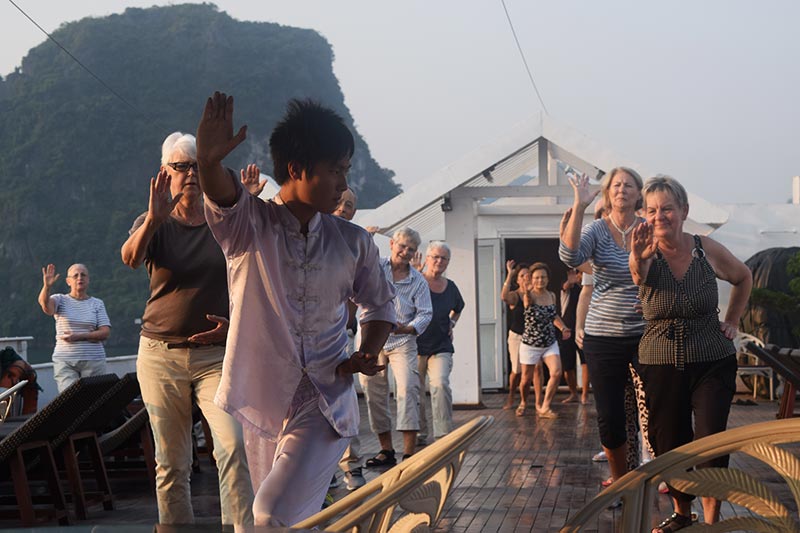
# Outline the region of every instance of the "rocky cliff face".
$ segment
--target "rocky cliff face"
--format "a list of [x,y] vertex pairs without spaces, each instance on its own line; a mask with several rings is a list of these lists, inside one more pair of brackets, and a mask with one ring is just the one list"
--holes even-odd
[[392,180],[393,173],[379,166],[355,128],[332,68],[333,54],[330,44],[316,32],[273,24],[236,21],[210,4],[128,9],[122,14],[64,24],[53,36],[109,86],[105,87],[49,40],[31,50],[17,70],[0,83],[0,290],[6,307],[0,315],[0,335],[35,335],[38,349],[53,345],[53,320],[40,312],[35,300],[41,285],[40,267],[52,261],[63,275],[71,262],[87,263],[93,277],[90,293],[104,300],[114,326],[109,344],[134,345],[139,331],[133,320],[141,315],[148,292],[145,272],[132,272],[120,262],[119,250],[135,217],[147,208],[148,179],[158,171],[161,141],[174,130],[194,132],[206,97],[217,89],[236,95],[236,122],[248,124],[248,140],[225,163],[236,169],[255,161],[266,174],[271,172],[266,138],[291,97],[314,98],[342,114],[356,136],[356,152],[350,179],[359,194],[361,207],[375,207],[398,193],[400,189]]

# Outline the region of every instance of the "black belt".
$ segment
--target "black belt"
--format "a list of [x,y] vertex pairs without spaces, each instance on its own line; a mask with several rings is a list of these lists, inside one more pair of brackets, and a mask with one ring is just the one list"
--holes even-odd
[[167,343],[167,349],[176,349],[197,348],[213,346],[226,346],[222,343],[204,344],[186,341],[182,342],[174,343]]

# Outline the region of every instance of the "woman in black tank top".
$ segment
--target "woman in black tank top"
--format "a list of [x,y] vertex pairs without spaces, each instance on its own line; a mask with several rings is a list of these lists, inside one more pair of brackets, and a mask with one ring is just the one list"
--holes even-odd
[[[530,276],[529,267],[527,263],[516,264],[515,260],[508,260],[506,264],[507,276],[501,291],[501,298],[508,307],[508,350],[510,362],[509,383],[508,397],[502,409],[511,409],[514,404],[514,392],[519,386],[521,371],[519,360],[519,349],[524,331],[524,307],[522,301],[524,291],[523,287],[527,286]],[[541,406],[543,373],[541,365],[537,365],[533,379],[536,406]]]
[[[735,390],[736,364],[734,338],[752,286],[752,277],[749,269],[723,246],[709,238],[685,233],[682,225],[688,214],[688,199],[684,189],[674,178],[659,176],[646,181],[643,193],[647,223],[635,228],[629,262],[634,282],[639,286],[639,294],[647,324],[639,346],[640,375],[643,380],[649,414],[649,438],[657,456],[695,439],[725,430],[731,401]],[[653,529],[653,533],[673,532],[691,525],[691,502],[694,497],[670,487],[675,512]],[[727,280],[733,285],[724,320],[719,321],[717,279]],[[717,522],[721,503],[714,498],[702,497],[706,523]],[[700,466],[727,467],[727,455]]]

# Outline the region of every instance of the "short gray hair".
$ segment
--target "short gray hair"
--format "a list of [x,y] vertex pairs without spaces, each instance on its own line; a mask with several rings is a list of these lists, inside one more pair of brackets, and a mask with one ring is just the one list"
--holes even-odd
[[177,131],[167,136],[162,145],[162,150],[161,165],[166,166],[171,160],[175,154],[180,154],[196,161],[197,157],[196,139],[193,135]]
[[433,240],[428,243],[426,250],[426,256],[430,254],[433,250],[438,248],[443,249],[447,252],[448,259],[451,255],[451,251],[448,245],[445,241],[439,240]]
[[674,178],[663,174],[659,174],[648,179],[645,184],[642,193],[645,205],[646,207],[646,198],[648,194],[655,192],[668,192],[675,200],[680,208],[684,208],[688,207],[688,195],[684,187]]
[[402,237],[411,240],[417,248],[421,243],[421,238],[418,232],[408,227],[404,227],[395,231],[392,237],[393,240],[397,240]]

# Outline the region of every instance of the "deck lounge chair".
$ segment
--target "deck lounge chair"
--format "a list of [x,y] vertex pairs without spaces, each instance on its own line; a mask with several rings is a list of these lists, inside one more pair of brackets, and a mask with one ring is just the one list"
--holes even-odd
[[[37,461],[42,468],[49,486],[49,508],[45,510],[48,517],[53,516],[61,525],[67,525],[70,521],[52,449],[60,444],[59,440],[75,425],[80,423],[94,402],[111,388],[119,380],[114,374],[83,378],[72,384],[36,414],[18,425],[6,423],[0,425],[0,479],[9,472],[17,505],[8,512],[0,512],[0,516],[19,518],[24,526],[32,526],[36,521],[38,512],[34,507],[27,468]],[[26,465],[25,455],[34,458]]]
[[[55,440],[56,447],[60,446],[66,471],[72,490],[72,496],[76,517],[80,520],[86,520],[88,504],[101,503],[106,510],[113,510],[113,497],[107,473],[98,441],[98,434],[106,430],[111,423],[121,415],[123,411],[140,393],[139,384],[135,373],[128,373],[92,404],[82,420],[77,422]],[[89,493],[85,490],[79,462],[79,452],[87,454],[91,467],[91,472],[97,486],[97,492]]]
[[794,417],[796,391],[800,389],[800,349],[784,348],[771,344],[762,347],[752,342],[746,343],[746,349],[768,364],[776,372],[786,380],[777,416],[780,419]]
[[99,446],[104,457],[113,456],[112,460],[105,462],[107,470],[112,476],[144,475],[148,478],[151,489],[155,493],[155,467],[154,444],[149,422],[149,417],[146,409],[142,408],[121,426],[114,430],[103,435],[99,439]]
[[28,382],[27,380],[23,380],[0,393],[0,422],[2,422],[8,418],[14,406],[14,402],[18,394],[23,388],[27,386]]
[[[584,530],[597,531],[598,516],[620,498],[623,503],[620,527],[616,529],[622,533],[638,533],[651,530],[655,520],[651,515],[660,482],[665,481],[680,491],[698,496],[714,497],[744,508],[743,512],[734,516],[726,516],[714,526],[713,531],[800,532],[796,510],[800,502],[800,462],[797,445],[786,448],[785,444],[800,442],[800,419],[794,418],[747,425],[693,441],[668,452],[626,474],[602,492],[567,521],[560,531],[564,533],[572,533]],[[736,451],[757,459],[772,469],[767,475],[750,473],[733,468],[709,468],[689,470],[696,465]],[[704,524],[696,524],[681,530],[689,532],[709,530]],[[785,505],[792,498],[794,503]]]
[[[311,517],[292,526],[299,529],[308,529],[323,526],[325,531],[335,532],[356,531],[373,533],[423,531],[433,530],[441,516],[447,499],[457,477],[469,446],[493,423],[493,416],[479,416],[389,470],[339,501]],[[409,512],[399,517],[393,516],[398,508]]]

